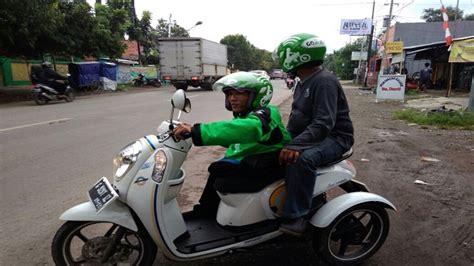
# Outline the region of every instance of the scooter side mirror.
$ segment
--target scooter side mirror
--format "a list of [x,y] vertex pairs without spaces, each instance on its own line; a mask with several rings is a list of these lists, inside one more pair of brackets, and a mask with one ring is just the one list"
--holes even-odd
[[177,90],[173,95],[171,99],[171,103],[174,109],[175,109],[189,113],[191,110],[191,103],[189,99],[188,98],[187,99],[184,90],[180,89],[181,90]]

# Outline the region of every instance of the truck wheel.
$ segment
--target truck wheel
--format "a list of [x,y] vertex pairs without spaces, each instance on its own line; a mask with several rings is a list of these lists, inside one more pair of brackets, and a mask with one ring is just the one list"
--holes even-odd
[[211,91],[212,89],[212,83],[201,83],[200,87],[205,90]]
[[187,91],[188,85],[186,84],[180,84],[175,86],[176,88],[176,90],[183,89],[181,90]]

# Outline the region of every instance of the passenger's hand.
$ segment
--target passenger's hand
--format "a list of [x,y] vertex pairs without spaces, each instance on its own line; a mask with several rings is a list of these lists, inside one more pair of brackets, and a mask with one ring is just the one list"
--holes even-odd
[[182,140],[186,138],[183,136],[187,133],[191,133],[192,127],[192,125],[185,123],[179,123],[173,130],[173,134],[177,140]]
[[295,163],[298,159],[300,155],[300,152],[295,150],[287,149],[286,150],[285,148],[280,151],[279,160],[280,165],[289,165]]

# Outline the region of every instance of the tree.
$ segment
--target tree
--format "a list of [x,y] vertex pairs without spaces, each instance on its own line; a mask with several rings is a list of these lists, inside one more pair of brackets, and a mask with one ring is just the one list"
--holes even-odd
[[142,60],[146,64],[159,64],[159,53],[156,48],[155,43],[155,39],[157,38],[158,34],[155,29],[151,26],[151,12],[147,11],[143,11],[142,17],[138,24],[138,29],[140,33],[140,41],[143,47],[144,55],[142,56]]
[[117,58],[121,56],[125,49],[124,36],[130,24],[128,13],[126,9],[115,9],[102,5],[96,5],[96,17],[97,24],[94,32],[96,51],[92,54],[97,57],[104,55],[108,56],[110,58]]
[[358,61],[351,61],[351,56],[353,51],[359,51],[364,38],[359,38],[354,42],[350,44],[346,44],[345,46],[331,54],[328,54],[325,59],[324,65],[328,70],[333,71],[336,75],[342,79],[352,79],[354,74],[353,73],[354,68],[357,68],[358,64]]
[[56,5],[54,3],[46,4],[39,1],[17,0],[15,3],[4,1],[0,4],[0,36],[0,49],[3,54],[12,57],[20,56],[33,57],[38,57],[44,53],[49,52],[52,47],[58,47],[56,34],[57,30],[57,25],[61,23],[61,18]]
[[[430,8],[428,9],[424,9],[423,11],[423,15],[420,17],[423,19],[427,22],[442,22],[443,20],[441,9],[436,9]],[[463,13],[463,11],[455,8],[451,6],[447,6],[446,9],[449,20],[450,21],[454,21],[457,16],[457,19],[462,19]]]
[[268,51],[263,49],[259,49],[254,47],[254,52],[256,55],[256,59],[257,65],[252,69],[260,69],[269,71],[270,70],[274,68],[274,60],[273,60],[271,52]]
[[254,47],[246,38],[246,37],[240,34],[233,35],[228,35],[221,39],[219,43],[227,45],[228,51],[228,61],[233,68],[245,71],[253,69],[257,66],[257,58],[254,57],[253,51]]
[[470,21],[474,21],[474,13],[472,14],[466,14],[464,18],[463,19],[463,20]]
[[45,54],[85,56],[90,55],[98,57],[105,55],[113,58],[121,56],[125,48],[123,42],[125,29],[129,26],[126,11],[122,10],[113,10],[106,6],[97,5],[95,15],[91,13],[91,8],[86,1],[75,1],[71,2],[55,0],[47,1],[37,1],[19,0],[9,5],[2,3],[0,7],[0,19],[2,23],[0,30],[0,50],[6,55],[12,57],[21,57],[38,58]]

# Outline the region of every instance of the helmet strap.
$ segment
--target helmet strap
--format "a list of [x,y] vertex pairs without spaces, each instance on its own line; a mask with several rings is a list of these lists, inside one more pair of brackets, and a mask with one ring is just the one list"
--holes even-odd
[[254,91],[250,91],[249,98],[247,104],[247,109],[249,112],[254,109],[253,104],[254,101],[256,97],[256,92]]

